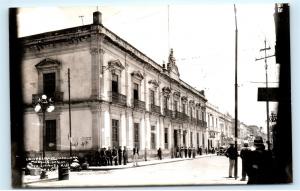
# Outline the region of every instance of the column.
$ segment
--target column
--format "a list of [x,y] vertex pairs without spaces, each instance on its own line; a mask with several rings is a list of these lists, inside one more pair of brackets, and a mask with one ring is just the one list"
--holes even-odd
[[160,122],[161,121],[157,120],[155,126],[156,126],[155,130],[156,138],[156,148],[157,150],[160,146]]
[[126,120],[125,111],[122,111],[120,119],[121,119],[120,122],[120,146],[126,146],[126,122],[127,124]]
[[174,133],[173,129],[172,124],[171,122],[168,126],[168,149],[172,149],[170,148],[174,147],[174,141],[172,137],[173,137],[173,131]]
[[101,131],[100,118],[100,114],[101,116],[99,105],[93,105],[91,109],[92,117],[92,149],[94,150],[98,150],[100,148],[101,144]]
[[130,112],[130,114],[128,116],[128,132],[127,130],[128,136],[128,146],[127,144],[128,149],[132,149],[133,147],[133,119],[132,112]]
[[147,116],[145,122],[146,120],[146,147],[149,151],[150,147],[151,133],[151,129],[150,120],[149,116]]
[[163,120],[158,119],[158,120],[160,123],[160,146],[158,146],[162,149],[164,149],[165,146],[164,145],[165,140],[164,136],[165,130],[164,132],[165,126],[163,125],[165,125],[163,121]]
[[102,129],[102,135],[101,137],[102,147],[107,147],[111,146],[111,121],[110,114],[108,108],[109,107],[105,105],[101,105],[103,106],[101,109],[101,115],[102,121],[101,119]]
[[140,121],[140,150],[142,150],[146,148],[146,126],[145,117],[144,115]]

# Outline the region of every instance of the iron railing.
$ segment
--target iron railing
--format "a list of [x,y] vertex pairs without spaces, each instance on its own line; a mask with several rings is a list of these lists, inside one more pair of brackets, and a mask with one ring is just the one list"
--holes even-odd
[[116,92],[111,92],[111,102],[114,104],[118,104],[124,106],[126,105],[126,98],[128,98],[124,95]]
[[145,110],[145,102],[137,99],[133,99],[133,107],[136,108]]
[[160,106],[157,106],[153,104],[150,104],[150,108],[151,112],[152,112],[160,114],[161,113],[161,109]]
[[[47,97],[48,98],[52,98],[50,99],[54,102],[62,102],[63,100],[63,92],[54,92],[51,94],[45,94]],[[32,94],[32,104],[36,104],[37,103],[39,98],[41,99],[42,95],[45,95],[43,94],[45,93],[40,93],[38,94]]]

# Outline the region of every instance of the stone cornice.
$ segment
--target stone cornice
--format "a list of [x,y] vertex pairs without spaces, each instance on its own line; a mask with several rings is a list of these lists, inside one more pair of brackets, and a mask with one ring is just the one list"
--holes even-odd
[[82,26],[76,27],[71,28],[48,32],[30,36],[20,38],[20,40],[26,50],[38,51],[38,52],[45,48],[54,47],[54,48],[59,45],[67,45],[78,44],[84,42],[91,42],[91,35],[97,34],[101,35],[102,34],[107,41],[113,44],[129,54],[131,56],[137,59],[148,68],[159,74],[168,81],[175,83],[189,92],[197,96],[197,98],[201,98],[205,102],[208,100],[200,92],[181,80],[178,81],[174,79],[170,78],[170,76],[164,73],[162,66],[161,66],[141,52],[135,48],[127,42],[102,25],[100,25],[97,29],[93,28],[93,25],[86,25]]

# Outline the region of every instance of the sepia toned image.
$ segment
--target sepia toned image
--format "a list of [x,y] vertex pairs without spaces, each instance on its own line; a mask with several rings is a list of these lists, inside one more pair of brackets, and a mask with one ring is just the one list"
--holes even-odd
[[289,4],[193,4],[129,4],[111,5],[107,4],[83,7],[30,7],[10,8],[10,93],[11,99],[12,187],[38,188],[69,187],[101,187],[211,185],[286,184],[293,183],[292,162],[292,149],[289,8]]

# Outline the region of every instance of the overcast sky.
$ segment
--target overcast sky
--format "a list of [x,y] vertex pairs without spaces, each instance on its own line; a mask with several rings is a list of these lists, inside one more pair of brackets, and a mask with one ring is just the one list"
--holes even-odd
[[[169,48],[173,48],[181,79],[199,90],[203,89],[209,102],[219,107],[222,112],[228,111],[234,117],[234,68],[235,34],[234,13],[233,4],[197,4],[169,4],[169,31],[168,27],[168,4],[159,4],[147,6],[137,5],[124,6],[100,5],[98,10],[102,12],[104,25],[132,45],[160,64],[168,60]],[[264,61],[255,61],[255,59],[265,56],[259,50],[264,47],[264,40],[266,36],[267,44],[271,49],[267,55],[273,55],[275,42],[274,11],[274,4],[237,4],[238,42],[238,66],[239,100],[239,119],[249,125],[256,125],[266,127],[266,102],[257,102],[257,87],[265,87],[265,76]],[[92,7],[71,7],[31,8],[21,9],[19,13],[19,35],[24,36],[71,27],[92,23],[92,12],[97,9],[96,5]],[[278,86],[278,66],[273,58],[268,59],[269,71],[269,86],[274,87]],[[274,108],[274,104],[270,103],[270,113]],[[81,20],[80,16],[84,16]]]

